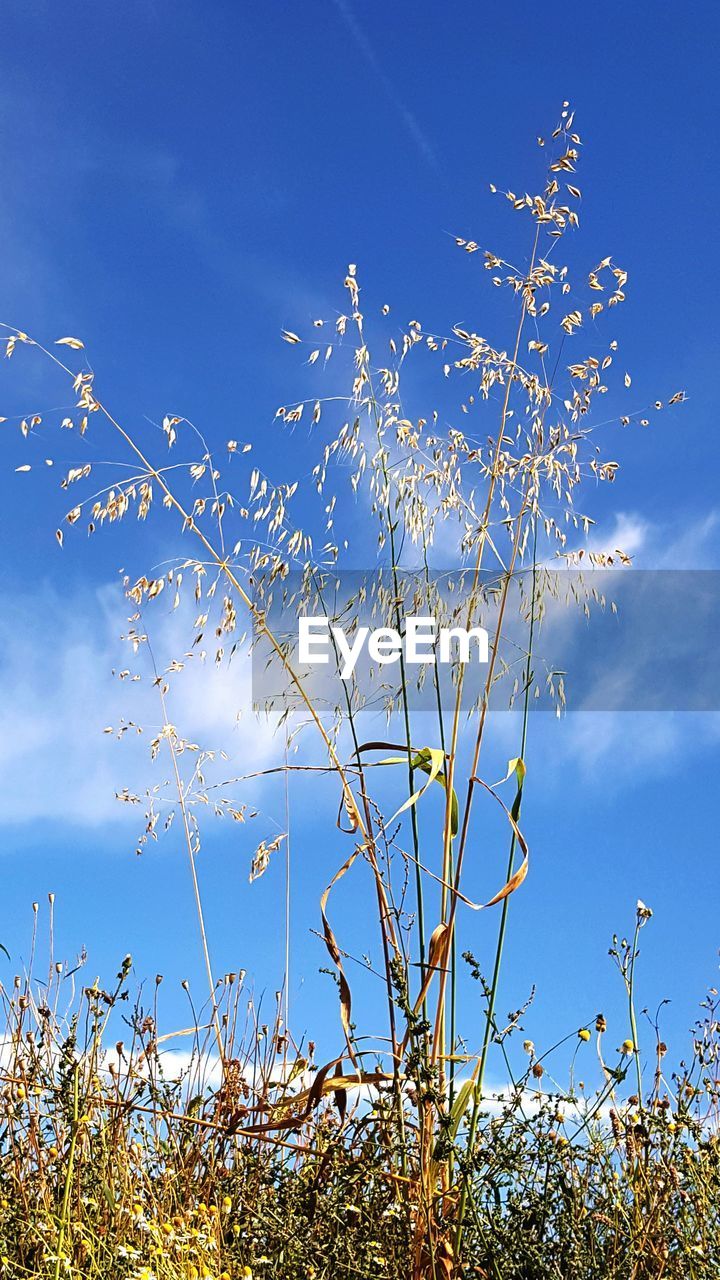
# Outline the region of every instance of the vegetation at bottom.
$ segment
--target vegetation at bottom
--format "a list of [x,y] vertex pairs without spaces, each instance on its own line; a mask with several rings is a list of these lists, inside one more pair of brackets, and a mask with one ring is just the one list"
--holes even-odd
[[[241,976],[228,974],[216,987],[216,1006],[222,1034],[223,1068],[212,1050],[212,1026],[196,1027],[183,1077],[165,1078],[162,1035],[156,1023],[159,987],[132,1004],[128,956],[109,990],[77,984],[75,1000],[60,1014],[69,979],[60,967],[40,989],[19,978],[6,994],[0,1170],[0,1274],[21,1277],[126,1277],[135,1280],[246,1277],[403,1279],[415,1274],[493,1277],[498,1280],[715,1277],[720,1267],[720,1146],[717,1135],[719,1030],[717,995],[705,1000],[688,1062],[666,1075],[663,1042],[656,1040],[649,1088],[635,1094],[639,1054],[629,1040],[609,1053],[604,1018],[568,1037],[576,1070],[595,1044],[607,1082],[596,1094],[548,1082],[548,1058],[526,1042],[527,1070],[504,1090],[481,1101],[472,1143],[463,1125],[460,1100],[449,1113],[437,1078],[418,1063],[403,1082],[400,1107],[392,1083],[368,1084],[361,1099],[339,1067],[316,1069],[310,1043],[303,1052],[288,1039],[280,1013],[269,1027],[248,1019]],[[423,1202],[421,1114],[431,1109],[438,1117],[431,1160],[454,1169],[448,1188],[431,1206]],[[107,1026],[120,1018],[126,1037],[107,1053]],[[621,962],[634,965],[633,942],[619,940]],[[500,1045],[519,1032],[516,1025],[493,1032]],[[432,1236],[417,1229],[432,1220]]]

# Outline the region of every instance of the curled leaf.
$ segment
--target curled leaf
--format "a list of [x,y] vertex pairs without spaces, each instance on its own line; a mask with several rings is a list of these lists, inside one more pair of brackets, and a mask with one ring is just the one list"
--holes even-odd
[[351,867],[365,846],[358,844],[345,862],[335,875],[321,896],[320,907],[324,940],[329,954],[337,971],[340,993],[340,1016],[346,1039],[350,1060],[357,1066],[357,1061],[352,1043],[350,1026],[352,1001],[350,987],[344,971],[340,950],[327,915],[327,902],[332,889]]
[[[445,756],[439,748],[423,748],[418,751],[410,747],[411,767],[415,770],[420,770],[429,775],[428,784],[408,798],[387,825],[418,801],[433,781],[437,781],[444,789],[446,780],[442,772]],[[404,756],[387,758],[377,762],[378,766],[406,763],[408,752],[407,745],[381,741],[372,741],[360,745],[356,751],[357,756],[367,751],[386,749],[404,752]],[[459,822],[459,807],[456,793],[454,788],[451,795],[451,832],[454,837],[457,833]]]

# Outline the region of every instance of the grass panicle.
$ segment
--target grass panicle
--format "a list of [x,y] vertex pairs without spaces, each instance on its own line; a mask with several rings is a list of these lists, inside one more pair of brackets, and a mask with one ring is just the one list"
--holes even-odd
[[[279,407],[269,431],[303,439],[303,475],[284,474],[282,453],[263,465],[262,441],[210,440],[188,419],[167,413],[159,430],[134,432],[106,402],[79,338],[46,342],[5,324],[7,358],[32,350],[46,359],[70,408],[17,419],[30,450],[59,431],[81,459],[61,479],[71,504],[55,537],[62,548],[72,531],[165,517],[171,551],[161,570],[126,574],[128,664],[121,677],[147,684],[156,705],[149,756],[167,767],[168,780],[118,799],[146,809],[138,853],[179,829],[188,864],[206,992],[198,1009],[187,988],[189,1027],[160,1030],[161,979],[133,999],[129,956],[108,991],[55,960],[49,922],[50,980],[39,980],[35,959],[5,987],[0,1158],[0,1275],[147,1280],[250,1276],[438,1280],[456,1277],[684,1280],[718,1275],[717,1010],[712,994],[694,1036],[692,1059],[668,1076],[659,1031],[650,1050],[641,1045],[636,1006],[638,939],[652,912],[639,903],[632,938],[612,942],[629,1014],[616,1051],[607,1048],[602,1014],[541,1054],[529,1040],[517,1067],[525,1005],[501,1027],[497,1013],[515,894],[532,874],[532,833],[523,830],[523,793],[542,784],[542,764],[533,759],[529,709],[541,694],[565,709],[563,677],[542,669],[536,641],[554,599],[548,564],[589,570],[574,591],[582,610],[605,606],[592,582],[593,569],[627,565],[630,557],[587,550],[583,489],[613,482],[619,465],[607,447],[609,425],[647,425],[646,409],[625,406],[631,377],[618,373],[617,343],[605,326],[625,297],[627,270],[607,256],[589,271],[576,265],[581,141],[567,102],[552,136],[543,143],[538,194],[491,190],[524,225],[524,250],[517,264],[460,235],[476,306],[478,274],[514,306],[512,325],[493,342],[464,324],[443,335],[362,299],[357,266],[347,268],[341,312],[281,337],[302,359],[303,398]],[[330,700],[314,695],[272,608],[336,617],[336,578],[345,567],[349,515],[376,569],[368,598],[360,590],[343,605],[343,623],[352,631],[368,607],[376,624],[403,629],[409,611],[452,625],[489,625],[489,658],[479,689],[469,689],[466,666],[433,667],[427,716],[416,701],[424,682],[401,658],[392,681],[336,680]],[[242,974],[216,974],[202,891],[202,835],[208,819],[248,823],[247,783],[281,777],[279,813],[253,814],[266,828],[250,863],[251,882],[283,858],[284,973],[272,1022],[262,1024]],[[330,884],[318,884],[320,937],[338,997],[335,1041],[323,1058],[291,1028],[292,897],[299,871],[290,859],[291,825],[308,774],[334,784],[336,811],[315,814],[319,839],[326,830],[347,845]],[[264,709],[277,730],[277,762],[227,779],[224,750],[186,738],[181,726],[183,674],[207,655],[222,669],[261,647],[282,688]],[[487,781],[494,706],[519,704],[517,752],[502,783]],[[347,876],[371,924],[365,956],[343,948],[336,889]],[[151,641],[159,600],[188,623],[182,651],[157,665]],[[381,993],[371,1034],[355,1025],[353,986],[367,976]],[[575,1060],[595,1035],[598,1088],[575,1085]],[[469,897],[468,866],[477,862],[493,894],[480,903]],[[99,481],[83,441],[117,463],[112,479]],[[653,412],[683,402],[675,390]],[[187,1049],[183,1071],[168,1048]],[[507,1086],[488,1089],[501,1070]]]

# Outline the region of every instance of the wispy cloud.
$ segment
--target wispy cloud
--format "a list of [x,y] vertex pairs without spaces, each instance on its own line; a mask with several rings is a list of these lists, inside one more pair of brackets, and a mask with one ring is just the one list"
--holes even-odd
[[369,39],[360,24],[348,0],[334,0],[335,5],[348,29],[366,61],[380,81],[386,94],[400,115],[407,130],[424,160],[435,169],[439,166],[434,149],[415,116],[398,93],[393,82],[384,69]]
[[[159,707],[150,680],[135,685],[112,674],[131,664],[118,636],[126,627],[126,606],[118,589],[107,587],[71,600],[49,586],[23,592],[8,584],[5,591],[14,599],[13,615],[0,618],[0,673],[4,694],[0,709],[0,821],[14,825],[45,821],[90,827],[124,821],[138,826],[139,810],[118,804],[114,796],[125,787],[140,794],[154,781],[147,750],[151,733],[126,733],[121,743],[103,729],[131,719],[156,731],[160,725]],[[539,713],[533,719],[531,741],[546,752],[547,773],[566,780],[568,769],[608,785],[607,762],[612,761],[614,786],[631,780],[640,765],[659,774],[717,743],[720,733],[718,714],[572,711],[560,722]],[[257,720],[251,712],[250,663],[243,659],[220,667],[192,658],[172,688],[170,713],[180,732],[205,746],[228,752],[228,777],[282,762],[282,746],[271,725]],[[630,548],[645,567],[679,567],[714,563],[720,517],[712,512],[676,533],[630,513],[622,514],[607,535],[597,534],[597,546]],[[149,620],[159,668],[187,651],[188,637],[183,619],[160,606]],[[499,753],[515,744],[517,716],[497,714],[493,735]]]
[[[125,787],[139,794],[168,774],[166,759],[153,769],[148,757],[149,741],[161,726],[159,701],[149,678],[138,683],[117,678],[123,668],[143,669],[142,657],[134,662],[119,637],[127,627],[127,610],[119,590],[107,588],[70,601],[48,585],[32,594],[13,591],[13,616],[0,619],[0,678],[4,692],[0,713],[0,821],[21,825],[44,820],[90,827],[131,818],[138,826],[138,808],[120,804],[114,796]],[[228,753],[227,771],[232,774],[260,768],[281,751],[271,725],[256,719],[251,712],[249,660],[218,668],[194,659],[186,664],[171,692],[169,711],[180,733],[206,747]],[[158,611],[152,622],[152,637],[159,668],[186,650],[188,637],[176,616]],[[104,729],[117,729],[123,720],[146,726],[142,736],[128,730],[121,743]]]
[[632,558],[636,567],[646,569],[660,569],[687,570],[720,567],[720,510],[712,509],[699,517],[687,518],[681,515],[673,522],[651,520],[638,511],[617,512],[609,529],[599,524],[582,544],[587,552],[614,556],[619,549]]
[[[543,723],[540,731],[550,750],[553,737],[558,751],[554,755],[561,773],[572,763],[588,785],[594,776],[603,787],[633,785],[639,770],[661,776],[717,744],[720,739],[720,715],[713,710],[703,712],[580,710],[572,712],[559,724]],[[624,585],[632,588],[632,575],[639,570],[691,571],[720,567],[720,512],[712,509],[699,517],[669,521],[652,521],[636,510],[617,513],[609,529],[599,526],[585,545],[593,552],[613,555],[618,548],[633,558],[633,568],[618,570]],[[633,689],[638,683],[637,668],[647,663],[647,653],[626,654],[629,663],[622,671],[607,670],[608,704],[622,700],[622,689],[611,685]],[[577,615],[564,609],[565,625],[577,626]],[[552,623],[563,622],[555,610]]]

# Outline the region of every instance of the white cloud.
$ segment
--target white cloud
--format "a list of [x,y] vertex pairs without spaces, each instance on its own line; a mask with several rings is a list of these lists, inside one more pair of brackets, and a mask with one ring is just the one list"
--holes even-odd
[[608,532],[596,527],[583,545],[587,554],[614,556],[618,550],[633,558],[643,551],[646,547],[651,530],[650,523],[637,513],[620,512],[615,515],[613,528]]
[[[587,785],[595,776],[601,786],[631,784],[641,768],[661,774],[678,763],[717,744],[720,734],[720,716],[716,712],[676,713],[669,711],[607,711],[572,709],[572,672],[569,672],[570,710],[560,723],[552,723],[549,716],[532,725],[531,739],[550,745],[555,766],[561,775],[570,767],[577,768]],[[587,551],[612,555],[619,549],[633,558],[633,568],[617,568],[625,586],[630,586],[632,574],[639,570],[690,570],[716,567],[719,557],[720,511],[712,510],[701,516],[662,523],[653,522],[635,510],[617,513],[609,529],[598,526],[583,544]],[[631,663],[622,669],[609,667],[600,686],[590,691],[601,706],[604,699],[609,706],[622,704],[624,691],[630,704],[639,675]],[[584,621],[578,609],[550,601],[543,624],[544,648],[552,651],[553,637],[559,642]],[[638,663],[642,666],[648,654],[638,653]],[[607,577],[601,579],[602,590],[607,591]],[[585,577],[592,583],[592,570]]]
[[[34,595],[15,593],[13,613],[0,619],[0,677],[5,692],[0,708],[0,765],[4,782],[0,791],[0,819],[7,823],[24,823],[45,820],[90,826],[131,819],[138,825],[139,808],[118,804],[114,794],[125,786],[138,793],[169,775],[166,758],[152,768],[148,756],[149,741],[161,726],[160,704],[149,677],[136,684],[111,675],[125,668],[150,674],[144,653],[134,659],[119,637],[127,628],[127,609],[119,590],[104,589],[70,601],[47,586]],[[168,711],[180,734],[207,748],[224,749],[230,758],[226,769],[235,773],[259,768],[282,751],[271,725],[254,717],[251,710],[249,662],[245,658],[219,668],[195,658],[189,662],[172,687]],[[172,657],[181,658],[189,640],[178,617],[158,609],[152,619],[153,643],[160,671]],[[120,744],[105,728],[118,728],[124,718],[147,727],[143,736],[128,731]]]
[[[133,658],[118,637],[127,628],[125,603],[118,589],[107,588],[70,600],[46,585],[33,594],[14,593],[14,611],[0,619],[0,675],[5,693],[0,707],[0,820],[13,824],[47,821],[93,827],[110,822],[142,825],[142,810],[118,804],[114,794],[125,786],[137,793],[169,776],[166,758],[151,769],[147,748],[151,734],[126,733],[121,744],[102,729],[130,719],[156,732],[162,719],[151,679],[135,684],[112,677],[112,670],[149,668]],[[547,742],[558,777],[571,767],[587,778],[608,776],[603,766],[611,760],[614,783],[631,780],[640,766],[661,771],[719,741],[720,717],[712,713],[690,714],[572,711],[557,725],[550,716],[533,716],[531,740]],[[282,763],[283,743],[269,723],[256,719],[251,710],[249,661],[244,657],[216,669],[211,656],[203,663],[195,655],[172,685],[168,711],[179,732],[204,747],[226,750],[230,758],[223,775],[234,776]],[[642,557],[643,565],[693,565],[700,558],[711,564],[720,515],[712,511],[675,535],[633,513],[621,513],[607,538],[597,535],[597,545],[618,546]],[[161,671],[172,657],[184,657],[190,637],[183,619],[158,602],[148,614],[154,651]],[[493,716],[491,737],[500,751],[516,737],[517,716]]]
[[635,568],[684,570],[717,567],[720,560],[720,510],[714,509],[698,517],[686,517],[682,515],[674,521],[655,522],[648,519],[637,511],[616,512],[611,528],[606,529],[601,525],[595,527],[588,538],[577,546],[584,546],[586,552],[614,556],[618,549],[633,559]]

